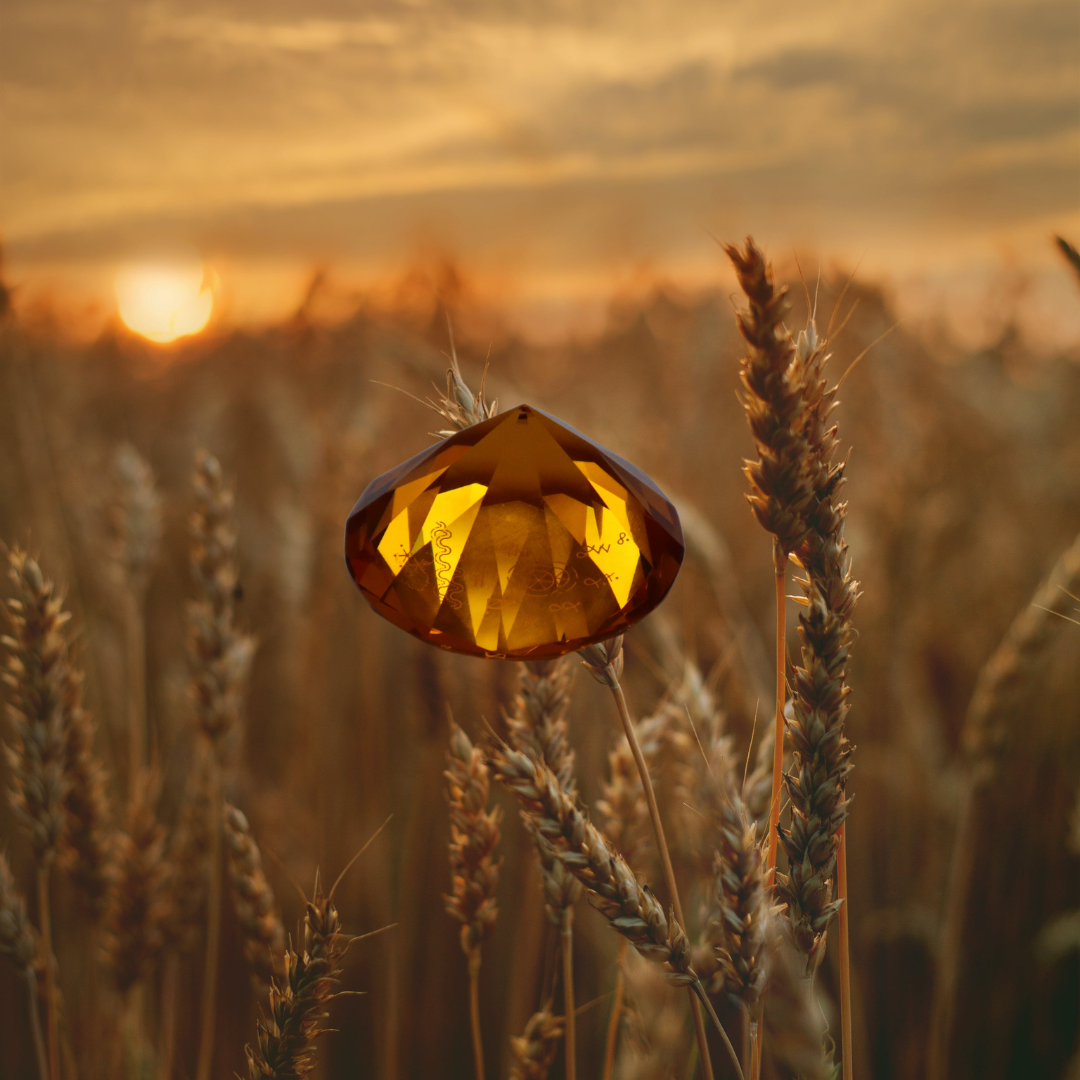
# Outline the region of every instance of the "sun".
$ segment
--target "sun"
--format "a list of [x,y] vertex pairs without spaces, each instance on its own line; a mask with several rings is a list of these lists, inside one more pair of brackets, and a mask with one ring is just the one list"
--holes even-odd
[[132,264],[121,269],[117,275],[115,285],[120,315],[126,326],[136,333],[156,343],[169,343],[181,337],[198,333],[207,326],[213,307],[213,295],[207,283],[201,262],[178,264]]

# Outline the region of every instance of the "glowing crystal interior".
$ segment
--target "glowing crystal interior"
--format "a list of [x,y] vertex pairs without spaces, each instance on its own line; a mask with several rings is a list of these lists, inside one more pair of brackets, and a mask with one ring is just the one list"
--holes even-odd
[[421,639],[457,653],[513,659],[537,659],[557,656],[619,634],[656,607],[668,593],[678,573],[684,552],[681,528],[674,507],[644,473],[556,419],[524,404],[445,439],[370,483],[354,508],[346,526],[345,557],[354,581],[377,613]]

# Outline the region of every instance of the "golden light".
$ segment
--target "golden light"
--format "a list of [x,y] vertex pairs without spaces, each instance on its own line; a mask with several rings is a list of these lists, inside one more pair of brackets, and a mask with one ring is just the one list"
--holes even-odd
[[213,305],[213,295],[207,284],[202,265],[196,261],[191,263],[154,265],[143,264],[124,267],[117,275],[115,287],[121,318],[132,331],[155,342],[166,343],[200,332],[208,323]]

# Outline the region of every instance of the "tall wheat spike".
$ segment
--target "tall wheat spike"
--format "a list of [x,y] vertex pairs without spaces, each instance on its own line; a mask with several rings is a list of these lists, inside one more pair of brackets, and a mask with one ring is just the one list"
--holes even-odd
[[230,868],[236,912],[244,942],[245,955],[257,980],[267,987],[280,968],[284,942],[284,931],[272,889],[263,872],[261,854],[251,832],[247,819],[240,810],[226,802],[224,818],[225,826],[225,847]]
[[341,931],[339,916],[331,898],[324,895],[317,877],[314,895],[306,907],[302,952],[285,951],[282,975],[275,977],[270,990],[268,1015],[259,1021],[255,1046],[246,1046],[249,1080],[296,1080],[309,1074],[316,1068],[314,1042],[323,1031],[329,1004],[334,997],[349,939]]
[[8,710],[14,737],[5,747],[11,782],[10,799],[15,816],[29,838],[37,868],[38,926],[42,939],[49,1079],[59,1080],[59,1050],[58,1003],[51,931],[50,874],[66,824],[64,804],[70,785],[65,767],[69,738],[69,716],[66,706],[69,675],[67,645],[62,628],[70,617],[37,563],[16,547],[8,555],[9,575],[16,592],[6,605],[10,634],[2,639],[8,653],[3,679],[10,690]]
[[255,640],[236,626],[235,607],[239,595],[234,497],[217,459],[203,450],[196,455],[193,482],[196,506],[190,522],[192,570],[200,597],[189,605],[189,650],[192,698],[197,729],[207,741],[213,754],[208,784],[211,828],[208,857],[207,924],[197,1080],[209,1080],[213,1056],[221,908],[223,772],[229,761],[230,752],[239,735],[241,713],[255,647]]
[[[570,674],[569,661],[565,658],[555,661],[519,665],[519,691],[508,724],[510,743],[518,749],[529,747],[539,754],[572,798],[576,793],[573,752],[569,745],[566,715],[569,706]],[[574,1080],[576,1073],[576,1035],[573,969],[573,907],[581,894],[581,886],[526,815],[525,822],[537,852],[548,920],[560,931],[562,946],[565,1056],[565,1080]]]

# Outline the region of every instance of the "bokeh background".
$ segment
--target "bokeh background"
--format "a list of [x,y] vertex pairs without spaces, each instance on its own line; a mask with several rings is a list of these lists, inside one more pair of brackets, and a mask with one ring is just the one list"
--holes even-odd
[[[1051,238],[1080,239],[1080,13],[1072,2],[628,4],[7,2],[0,13],[0,237],[5,253],[0,359],[0,539],[29,545],[67,591],[103,752],[123,790],[127,673],[109,513],[117,500],[116,448],[130,442],[152,464],[165,505],[165,534],[147,598],[147,697],[153,743],[166,773],[162,818],[173,821],[191,753],[185,641],[191,465],[197,447],[215,452],[237,489],[244,623],[259,639],[234,799],[249,816],[288,927],[318,866],[333,878],[391,812],[392,823],[340,886],[344,922],[353,933],[399,924],[351,952],[345,983],[320,1054],[319,1076],[469,1076],[465,963],[440,898],[446,887],[445,708],[477,736],[511,704],[514,666],[444,656],[379,621],[349,582],[340,553],[345,516],[369,479],[427,445],[440,422],[417,401],[444,379],[451,321],[466,375],[510,407],[522,400],[551,411],[647,470],[681,505],[690,546],[685,569],[668,602],[628,638],[627,681],[635,713],[651,711],[688,655],[712,677],[742,752],[771,686],[771,547],[746,508],[740,462],[753,451],[739,405],[733,283],[716,243],[753,230],[792,287],[791,327],[833,321],[836,376],[862,356],[844,385],[839,420],[850,458],[848,541],[861,583],[850,730],[857,747],[850,853],[857,1076],[916,1080],[934,1064],[948,1077],[1058,1077],[1077,1067],[1080,957],[1068,917],[1080,904],[1080,861],[1069,835],[1080,774],[1080,628],[1057,618],[994,718],[992,746],[972,736],[972,695],[981,670],[1080,528],[1080,281]],[[500,927],[486,948],[483,987],[489,1075],[506,1075],[508,1043],[535,1007],[548,956],[542,906],[512,804],[506,810]],[[82,1077],[108,1076],[109,1001],[70,895],[55,901],[67,1026]],[[215,1077],[241,1071],[256,1012],[234,924],[227,921]],[[596,799],[617,722],[602,688],[579,676],[570,719],[584,798]],[[118,316],[117,273],[153,284],[141,315],[171,318],[196,295],[213,303],[206,328],[170,342],[152,342]],[[34,1076],[20,983],[0,971],[0,1078]],[[609,992],[615,943],[599,917],[581,906],[578,1002]],[[193,1075],[199,951],[186,959],[177,1076]],[[597,1075],[606,1003],[581,1016],[582,1075]],[[0,835],[28,892],[30,859],[4,805]],[[988,765],[992,779],[957,833],[973,768]],[[832,949],[819,979],[827,1016],[836,990]],[[946,1011],[953,1021],[931,1052],[931,1032]]]

